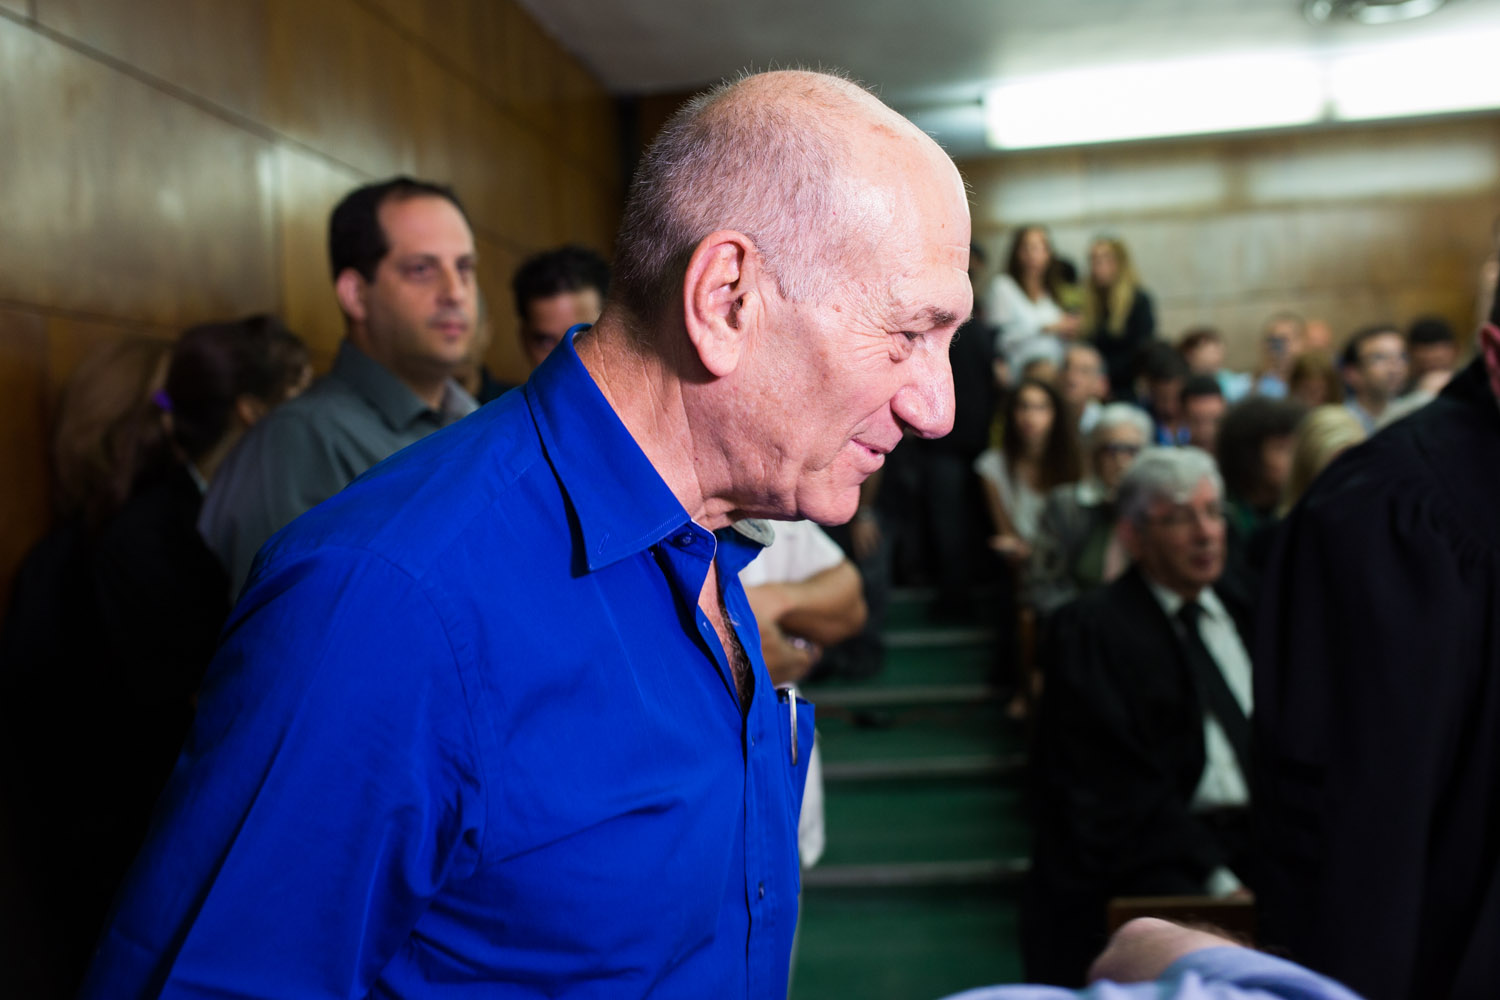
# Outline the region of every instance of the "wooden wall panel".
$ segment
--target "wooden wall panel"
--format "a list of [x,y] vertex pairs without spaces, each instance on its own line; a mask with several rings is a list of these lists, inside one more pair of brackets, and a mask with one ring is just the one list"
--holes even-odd
[[0,582],[9,580],[17,555],[43,531],[46,507],[44,416],[59,386],[81,359],[131,331],[170,337],[188,323],[264,310],[278,311],[309,342],[316,366],[326,368],[343,333],[326,262],[326,217],[337,200],[358,184],[402,171],[454,184],[469,209],[481,251],[483,288],[491,295],[497,324],[491,366],[508,379],[524,375],[507,285],[521,256],[570,239],[607,248],[619,215],[618,143],[612,99],[511,0],[191,0],[0,0],[0,202],[8,207],[0,253],[0,377],[7,394],[0,408],[0,478],[21,484],[0,511]]
[[479,286],[484,295],[490,319],[492,339],[486,354],[486,363],[498,379],[514,383],[522,382],[529,373],[529,366],[521,350],[518,334],[518,324],[511,287],[511,277],[524,256],[510,249],[500,242],[479,237],[477,241],[479,256]]
[[341,197],[365,180],[314,155],[283,146],[277,154],[278,202],[278,256],[281,264],[282,316],[289,327],[305,339],[315,357],[315,367],[324,371],[335,353],[343,334],[343,321],[334,296],[327,252],[328,216]]
[[268,121],[275,129],[372,177],[412,169],[416,158],[412,124],[421,111],[414,74],[425,59],[386,18],[352,0],[327,0],[311,4],[295,0],[268,0],[270,99]]
[[46,26],[231,111],[258,121],[263,115],[266,103],[266,13],[262,4],[214,0],[133,0],[129,4],[111,0],[37,0],[37,18]]
[[209,315],[263,308],[275,301],[267,143],[214,117],[9,22],[0,19],[0,92],[7,94],[0,117],[0,203],[7,205],[6,238],[0,242],[0,298],[172,324]]
[[46,531],[49,518],[46,376],[47,350],[44,325],[39,316],[8,309],[0,309],[0,469],[4,470],[7,487],[0,490],[0,525],[6,526],[0,537],[0,614],[8,604],[13,570],[32,543]]
[[1124,238],[1148,287],[1157,298],[1160,333],[1173,338],[1190,326],[1208,322],[1226,332],[1231,365],[1254,366],[1262,322],[1271,312],[1289,308],[1331,324],[1336,344],[1359,326],[1375,322],[1407,323],[1424,312],[1444,316],[1465,335],[1472,321],[1477,269],[1488,250],[1492,221],[1500,211],[1500,116],[1279,135],[1041,152],[960,164],[971,185],[976,237],[991,251],[991,271],[1002,265],[1012,226],[1035,220],[1050,226],[1058,250],[1085,268],[1088,243],[1103,232]]

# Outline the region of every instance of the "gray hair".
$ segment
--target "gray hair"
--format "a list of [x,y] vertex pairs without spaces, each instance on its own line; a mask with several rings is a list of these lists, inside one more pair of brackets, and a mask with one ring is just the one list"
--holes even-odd
[[1116,402],[1104,405],[1100,409],[1094,426],[1090,433],[1088,442],[1090,450],[1096,449],[1102,442],[1106,433],[1119,427],[1129,427],[1138,430],[1143,446],[1151,441],[1153,428],[1150,419],[1146,413],[1138,407],[1128,403]]
[[1202,449],[1188,447],[1151,447],[1144,449],[1125,473],[1115,494],[1119,519],[1140,523],[1153,503],[1162,500],[1178,503],[1185,502],[1204,480],[1211,482],[1219,499],[1223,497],[1223,482],[1213,458]]
[[685,267],[698,243],[711,232],[728,228],[751,238],[783,296],[798,303],[826,298],[839,281],[855,237],[867,227],[849,176],[847,96],[866,92],[846,79],[826,74],[809,74],[797,97],[816,106],[799,108],[754,92],[756,77],[748,75],[722,84],[694,98],[675,113],[644,156],[631,188],[617,241],[614,297],[640,321],[652,321],[679,296]]

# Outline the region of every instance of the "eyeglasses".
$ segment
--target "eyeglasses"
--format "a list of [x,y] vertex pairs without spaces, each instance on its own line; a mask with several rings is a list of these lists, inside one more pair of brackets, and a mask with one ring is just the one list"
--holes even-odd
[[1100,455],[1110,455],[1116,457],[1135,457],[1142,449],[1141,445],[1122,443],[1106,443],[1098,446],[1096,450]]
[[1145,518],[1146,523],[1155,524],[1169,529],[1178,530],[1197,525],[1201,519],[1211,523],[1222,522],[1227,514],[1223,503],[1215,502],[1199,508],[1178,505],[1166,513],[1153,518]]

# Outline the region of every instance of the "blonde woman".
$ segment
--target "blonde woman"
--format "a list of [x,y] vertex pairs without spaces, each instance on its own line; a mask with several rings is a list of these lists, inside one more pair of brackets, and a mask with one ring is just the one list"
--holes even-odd
[[1315,407],[1299,423],[1294,434],[1290,472],[1285,486],[1279,515],[1284,516],[1293,507],[1320,472],[1342,452],[1364,440],[1367,435],[1359,421],[1345,406],[1329,404]]
[[1118,400],[1132,399],[1133,366],[1140,347],[1155,337],[1155,319],[1151,296],[1140,286],[1140,281],[1125,244],[1117,238],[1099,237],[1092,243],[1089,254],[1089,278],[1084,299],[1083,328],[1085,336],[1096,346],[1105,360],[1110,379],[1112,397]]

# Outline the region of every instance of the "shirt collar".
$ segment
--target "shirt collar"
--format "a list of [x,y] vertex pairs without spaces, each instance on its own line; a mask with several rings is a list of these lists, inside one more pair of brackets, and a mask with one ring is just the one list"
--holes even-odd
[[588,568],[593,571],[650,548],[691,522],[687,513],[616,414],[577,355],[571,336],[565,337],[527,381],[524,392],[546,455],[578,520]]
[[[1141,576],[1149,589],[1170,619],[1174,619],[1186,601],[1179,594],[1159,585],[1142,571]],[[1202,610],[1204,618],[1226,621],[1230,620],[1227,610],[1211,587],[1205,587],[1197,597],[1196,602]]]
[[431,417],[444,426],[477,409],[475,401],[451,378],[445,383],[443,400],[439,410],[434,411],[394,374],[345,339],[341,344],[330,376],[347,384],[369,404],[392,430],[402,431],[420,418]]

